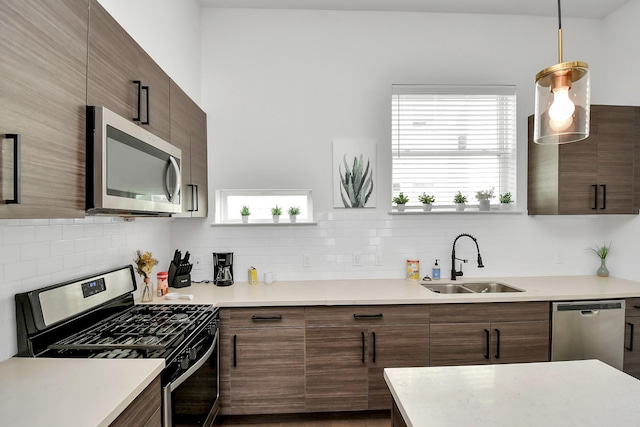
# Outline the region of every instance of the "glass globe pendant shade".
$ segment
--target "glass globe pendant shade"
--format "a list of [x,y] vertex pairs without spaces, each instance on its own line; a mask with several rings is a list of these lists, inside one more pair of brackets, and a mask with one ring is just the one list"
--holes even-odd
[[589,136],[590,116],[590,83],[588,65],[583,62],[565,62],[547,68],[538,73],[536,80],[534,131],[534,142],[541,144],[560,144],[574,142],[585,139]]

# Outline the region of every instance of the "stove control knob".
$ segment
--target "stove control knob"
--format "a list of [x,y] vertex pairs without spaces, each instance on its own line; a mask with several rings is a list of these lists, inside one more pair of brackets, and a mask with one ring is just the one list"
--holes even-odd
[[189,358],[191,361],[195,360],[197,356],[197,352],[195,348],[189,348],[188,352]]
[[185,356],[180,358],[180,365],[181,369],[186,370],[188,369],[190,364],[189,359],[189,358]]

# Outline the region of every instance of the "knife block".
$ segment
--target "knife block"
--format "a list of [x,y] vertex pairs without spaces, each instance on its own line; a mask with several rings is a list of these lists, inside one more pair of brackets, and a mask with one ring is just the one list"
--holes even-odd
[[[172,262],[169,267],[168,278],[169,287],[178,288],[186,287],[191,285],[191,278],[190,273],[181,274],[177,274],[178,272],[178,267]],[[192,266],[190,263],[188,270],[190,271]]]

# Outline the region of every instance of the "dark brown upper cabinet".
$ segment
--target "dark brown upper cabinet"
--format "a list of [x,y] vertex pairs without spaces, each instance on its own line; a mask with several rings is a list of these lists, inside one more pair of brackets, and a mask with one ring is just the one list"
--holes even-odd
[[2,3],[0,33],[0,135],[1,146],[0,161],[0,218],[59,218],[84,216],[85,174],[85,117],[86,87],[88,0],[63,0],[52,2],[33,0],[14,0]]
[[87,105],[103,106],[139,124],[157,136],[169,142],[171,137],[169,103],[170,80],[168,76],[97,1],[92,0],[89,22],[87,86]]
[[533,143],[533,115],[528,118],[528,214],[533,215],[616,214],[637,214],[640,207],[640,143],[640,107],[624,106],[591,105],[590,137],[580,142],[558,145],[540,145]]
[[207,217],[208,205],[207,142],[207,131],[206,114],[181,89],[175,82],[171,81],[170,92],[171,138],[171,143],[182,150],[182,189],[183,213],[173,216],[180,217]]

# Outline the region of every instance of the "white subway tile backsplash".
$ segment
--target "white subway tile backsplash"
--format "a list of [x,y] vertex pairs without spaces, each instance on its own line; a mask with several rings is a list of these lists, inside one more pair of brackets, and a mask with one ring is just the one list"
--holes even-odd
[[32,226],[9,226],[3,228],[3,244],[20,244],[31,243],[35,241],[36,231],[35,233],[36,227]]
[[45,258],[50,256],[50,244],[47,240],[47,242],[32,243],[26,244],[20,246],[20,250],[21,254],[20,259],[23,261]]

